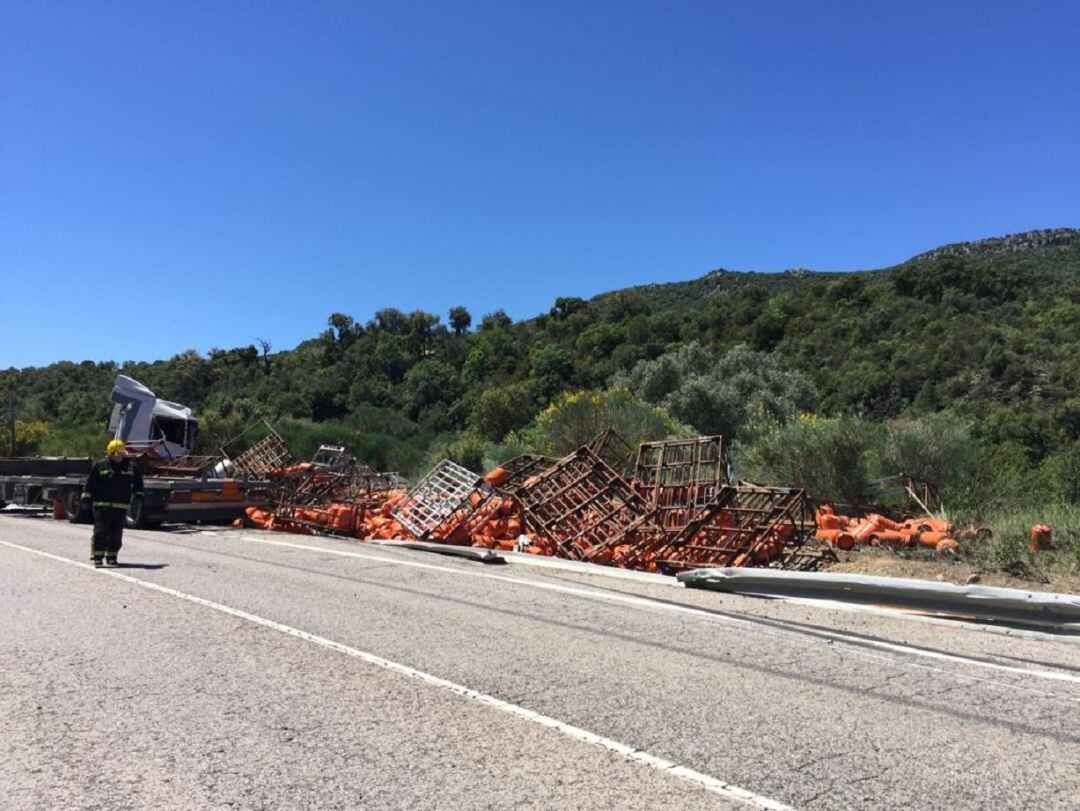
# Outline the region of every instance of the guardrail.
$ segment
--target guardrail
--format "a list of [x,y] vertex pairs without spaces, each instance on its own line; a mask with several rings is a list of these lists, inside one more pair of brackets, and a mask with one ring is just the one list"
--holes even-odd
[[692,569],[676,576],[686,587],[773,597],[796,597],[889,606],[985,620],[1036,625],[1076,626],[1068,630],[1080,631],[1080,596],[1066,594],[980,586],[962,586],[909,579],[856,575],[741,568]]

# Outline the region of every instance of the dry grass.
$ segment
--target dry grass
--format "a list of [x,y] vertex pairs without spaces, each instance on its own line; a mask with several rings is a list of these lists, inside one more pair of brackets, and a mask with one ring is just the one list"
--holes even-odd
[[840,554],[840,561],[827,568],[828,572],[863,574],[878,576],[909,578],[966,585],[976,576],[980,585],[1080,594],[1080,575],[1060,571],[1055,567],[1043,572],[1037,560],[1039,553],[1030,557],[1036,558],[1036,565],[1024,571],[1017,568],[1015,573],[989,569],[978,560],[961,557],[957,559],[935,558],[918,554],[908,557],[883,549],[864,549]]

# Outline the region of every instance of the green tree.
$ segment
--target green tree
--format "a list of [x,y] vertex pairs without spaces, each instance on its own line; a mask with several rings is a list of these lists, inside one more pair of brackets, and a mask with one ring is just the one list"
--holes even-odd
[[519,343],[510,329],[487,329],[472,337],[472,346],[463,364],[462,373],[464,379],[471,383],[486,386],[508,379],[513,373],[521,350]]
[[463,306],[455,306],[449,310],[448,317],[450,326],[456,335],[462,335],[467,332],[472,322],[472,317],[468,310]]
[[324,341],[330,345],[344,348],[352,344],[363,333],[363,328],[354,321],[350,316],[340,313],[333,313],[328,318],[328,329],[323,335]]
[[108,402],[85,391],[71,391],[64,395],[57,410],[57,416],[60,422],[70,425],[90,424],[96,422],[104,424],[108,411]]
[[167,361],[162,386],[155,386],[154,390],[160,396],[193,407],[200,405],[212,386],[209,364],[196,350],[190,349]]
[[415,421],[424,410],[438,404],[445,404],[454,401],[459,394],[459,382],[456,370],[447,363],[437,360],[423,360],[411,367],[405,376],[406,395],[405,408],[407,416]]
[[784,368],[776,357],[750,349],[742,345],[734,347],[718,359],[700,343],[692,342],[654,360],[639,362],[628,375],[615,375],[613,385],[626,385],[648,402],[662,405],[676,418],[706,434],[718,434],[731,438],[741,437],[756,422],[766,418],[782,423],[795,414],[812,410],[818,402],[813,385],[805,375]]
[[605,322],[600,322],[592,325],[583,331],[576,341],[576,348],[581,352],[591,358],[596,359],[607,358],[612,352],[625,338],[625,331],[616,325]]
[[555,319],[562,319],[581,311],[587,309],[588,305],[583,299],[575,297],[559,297],[555,301],[553,306],[550,311],[549,315]]
[[477,400],[471,411],[469,418],[469,426],[474,433],[482,438],[495,442],[500,441],[508,434],[526,425],[534,416],[534,408],[531,394],[528,385],[521,383],[504,386],[485,389]]
[[426,357],[432,354],[440,319],[437,315],[418,310],[411,312],[408,317],[408,341],[411,351],[415,356]]
[[547,344],[536,348],[530,353],[528,379],[534,383],[537,394],[542,400],[546,401],[565,388],[572,379],[573,371],[572,357],[566,349],[555,344]]
[[480,330],[485,332],[500,329],[504,329],[512,325],[512,320],[503,309],[497,309],[491,313],[484,315],[481,320],[480,326]]
[[374,328],[390,334],[399,335],[403,335],[407,333],[409,324],[407,316],[400,310],[396,308],[386,308],[376,311],[372,325]]
[[425,465],[426,470],[432,469],[443,460],[447,459],[475,473],[484,473],[484,457],[489,447],[488,442],[481,438],[471,434],[465,434],[458,437],[445,437],[435,443],[430,450]]

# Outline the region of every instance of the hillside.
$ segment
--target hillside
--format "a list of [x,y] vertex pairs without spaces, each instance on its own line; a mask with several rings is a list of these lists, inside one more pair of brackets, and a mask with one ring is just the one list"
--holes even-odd
[[290,351],[260,351],[253,346],[182,355],[152,363],[57,363],[47,367],[0,372],[0,390],[13,386],[20,399],[19,419],[46,423],[50,437],[42,447],[59,452],[100,437],[111,379],[118,370],[142,380],[162,396],[189,404],[203,416],[205,446],[210,448],[248,420],[261,415],[296,426],[337,425],[375,463],[408,469],[420,465],[435,439],[470,432],[490,441],[525,425],[562,391],[603,388],[614,376],[695,340],[719,356],[742,343],[807,376],[816,390],[817,411],[825,415],[859,415],[874,420],[947,411],[972,420],[979,442],[1016,448],[1031,463],[1074,447],[1080,435],[1080,230],[1054,229],[944,246],[892,267],[849,273],[820,273],[801,269],[772,274],[715,270],[691,281],[627,288],[586,300],[560,297],[549,312],[516,324],[497,311],[474,324],[464,309],[454,308],[446,324],[435,314],[384,309],[364,325],[341,313],[330,316],[327,330]]

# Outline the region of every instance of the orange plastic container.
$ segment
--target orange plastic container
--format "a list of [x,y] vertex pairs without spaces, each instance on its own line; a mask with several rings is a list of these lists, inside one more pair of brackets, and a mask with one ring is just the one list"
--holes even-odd
[[843,529],[848,520],[845,516],[841,516],[834,513],[830,505],[824,505],[815,513],[815,521],[818,529],[823,530],[838,530]]
[[1030,547],[1031,551],[1041,551],[1053,549],[1052,540],[1052,530],[1050,526],[1046,525],[1036,525],[1032,527],[1030,534]]
[[504,483],[509,477],[510,475],[508,471],[501,467],[497,467],[484,476],[484,481],[489,485],[493,487],[498,487]]
[[849,551],[854,548],[856,542],[853,536],[847,531],[840,529],[818,529],[813,537],[827,542],[835,547],[844,551]]
[[872,545],[888,546],[894,548],[904,548],[912,544],[912,536],[898,530],[888,529],[879,529],[867,535],[867,541]]
[[921,546],[932,549],[936,549],[937,545],[942,541],[950,537],[948,532],[941,531],[920,532],[918,536],[918,541]]

